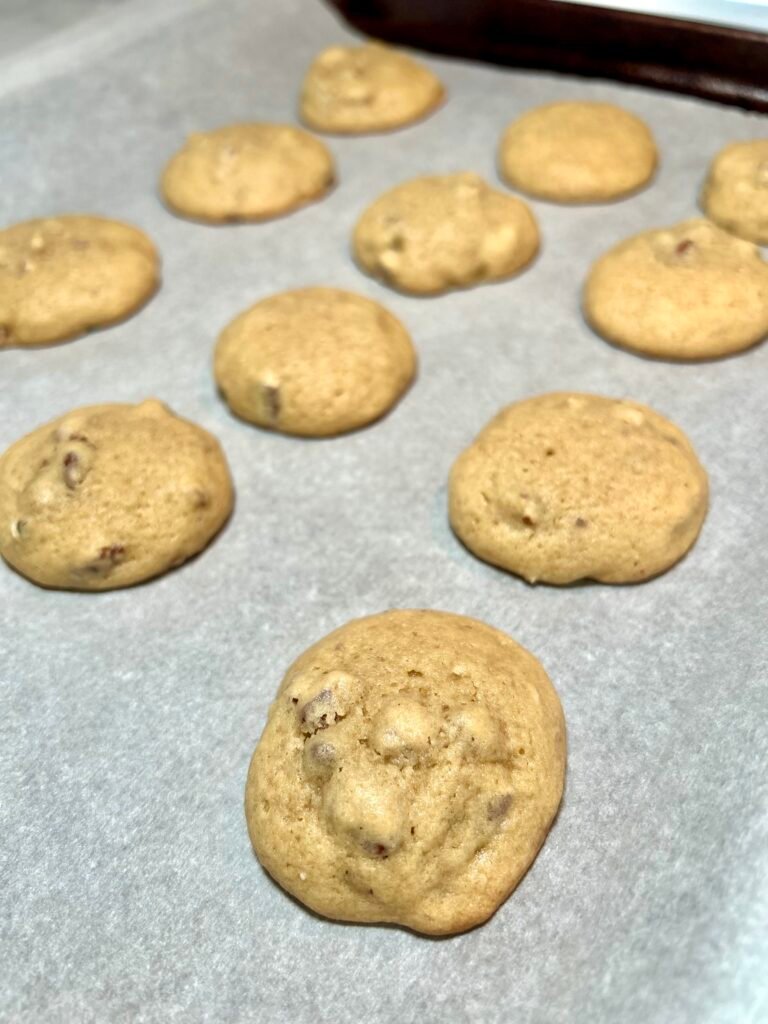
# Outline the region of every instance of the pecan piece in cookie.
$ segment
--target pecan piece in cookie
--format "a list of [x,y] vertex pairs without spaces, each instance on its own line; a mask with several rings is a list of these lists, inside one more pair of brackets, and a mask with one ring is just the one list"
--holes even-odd
[[125,560],[126,549],[124,545],[116,544],[112,544],[100,548],[97,556],[83,567],[81,571],[96,575],[107,575],[120,563]]
[[303,757],[303,768],[306,775],[310,778],[325,778],[336,765],[338,760],[338,752],[336,746],[324,740],[315,737],[308,739],[304,746]]
[[66,486],[70,489],[74,489],[82,482],[87,471],[76,452],[70,451],[65,454],[63,461],[63,478]]

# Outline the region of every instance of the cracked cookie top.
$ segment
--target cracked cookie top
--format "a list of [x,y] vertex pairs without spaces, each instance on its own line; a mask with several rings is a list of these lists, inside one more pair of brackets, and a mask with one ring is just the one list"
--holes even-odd
[[225,457],[216,439],[202,428],[176,415],[160,401],[150,399],[137,405],[119,404],[97,405],[74,410],[16,441],[0,458],[0,553],[13,567],[33,581],[49,587],[82,590],[106,590],[130,585],[167,571],[201,550],[220,529],[232,509],[233,489]]
[[341,920],[397,923],[426,933],[445,934],[465,930],[487,919],[514,888],[538,852],[560,803],[566,752],[564,722],[557,695],[538,661],[506,635],[476,620],[435,611],[393,611],[350,622],[311,647],[287,670],[251,763],[246,792],[246,813],[251,840],[263,865],[282,886],[317,912]]

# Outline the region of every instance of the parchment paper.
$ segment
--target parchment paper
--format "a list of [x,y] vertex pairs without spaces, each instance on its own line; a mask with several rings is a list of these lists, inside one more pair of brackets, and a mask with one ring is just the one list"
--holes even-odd
[[[686,366],[648,360],[612,348],[591,333],[579,315],[579,288],[590,260],[626,234],[693,215],[699,181],[710,156],[728,141],[767,134],[767,119],[641,89],[429,59],[449,87],[446,107],[422,124],[388,136],[330,140],[341,182],[329,198],[296,214],[258,226],[211,228],[176,220],[155,198],[159,170],[188,132],[242,119],[292,120],[301,75],[316,50],[350,35],[316,0],[229,0],[161,5],[138,0],[0,64],[0,222],[76,209],[134,221],[151,234],[164,254],[163,288],[142,313],[121,326],[55,348],[0,352],[0,448],[72,406],[157,396],[218,435],[237,483],[237,509],[225,533],[196,561],[142,587],[98,595],[47,592],[0,566],[2,936],[0,1018],[14,1024],[90,1022],[406,1022],[736,1024],[768,1020],[768,874],[766,774],[766,346],[725,360]],[[479,617],[510,633],[539,656],[560,691],[569,727],[569,772],[564,806],[541,854],[516,893],[484,928],[450,940],[428,940],[394,928],[347,926],[319,920],[271,884],[251,853],[241,806],[247,764],[283,670],[307,645],[350,618],[394,606],[442,608]],[[694,552],[670,573],[642,586],[533,587],[473,559],[452,536],[446,521],[446,476],[454,458],[502,404],[556,388],[588,390],[648,402],[688,432],[711,476],[712,508]],[[531,105],[572,96],[616,99],[651,122],[664,158],[654,187],[621,204],[571,209],[535,203],[545,245],[535,266],[514,281],[427,300],[399,296],[360,274],[347,255],[350,230],[362,208],[391,184],[422,172],[474,169],[493,181],[496,140],[507,121]],[[419,380],[394,413],[377,426],[339,439],[313,442],[272,435],[234,420],[215,392],[209,363],[216,334],[238,311],[276,290],[312,283],[349,287],[382,301],[409,326],[421,357]]]

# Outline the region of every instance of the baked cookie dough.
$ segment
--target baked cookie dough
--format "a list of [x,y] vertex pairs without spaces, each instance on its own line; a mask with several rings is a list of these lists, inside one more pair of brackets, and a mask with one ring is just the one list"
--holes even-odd
[[471,285],[510,277],[530,263],[539,248],[539,232],[533,214],[524,202],[492,188],[476,173],[464,172],[409,180],[384,193],[362,214],[354,230],[353,253],[363,269],[397,289],[415,294],[435,294]]
[[237,124],[190,136],[182,149],[174,155],[164,170],[161,183],[162,194],[169,207],[178,214],[198,220],[216,223],[243,220],[261,220],[287,213],[326,194],[334,180],[334,167],[331,154],[323,143],[299,128],[286,124],[254,123]]
[[762,245],[768,245],[768,138],[731,144],[720,151],[711,164],[702,194],[702,207],[709,217],[726,230],[743,238]]
[[460,932],[486,921],[510,894],[537,855],[558,809],[563,788],[566,746],[563,714],[556,692],[538,661],[509,637],[477,620],[442,612],[398,610],[352,621],[313,645],[289,667],[250,765],[244,802],[249,832],[260,862],[279,884],[315,911],[333,919],[361,922],[389,922],[434,935]]
[[681,360],[720,357],[748,348],[768,335],[768,266],[753,243],[738,239],[704,219],[693,219],[668,228],[652,230],[630,237],[601,256],[592,267],[585,286],[583,306],[587,319],[597,332],[613,343],[638,352],[659,357]]
[[512,186],[534,197],[562,203],[590,203],[618,199],[639,189],[649,181],[656,167],[658,156],[653,136],[644,122],[630,112],[612,104],[580,101],[551,103],[528,111],[508,126],[501,139],[499,151],[499,166],[502,177]]
[[0,553],[11,566],[33,581],[46,587],[93,591],[125,587],[165,572],[200,551],[222,527],[233,506],[233,490],[227,463],[218,442],[204,429],[176,415],[159,400],[151,399],[137,405],[105,404],[76,409],[41,427],[14,443],[0,458]]
[[440,81],[428,68],[402,53],[376,42],[358,46],[336,46],[323,50],[312,63],[303,83],[300,106],[302,120],[311,128],[324,132],[353,134],[385,131],[400,127],[422,118],[434,110],[442,101],[445,92]]
[[91,329],[106,326],[127,317],[145,303],[158,287],[160,275],[160,260],[154,245],[143,232],[127,224],[91,215],[62,215],[18,223],[0,232],[0,347],[41,345],[69,340]]
[[708,478],[687,438],[679,428],[651,409],[637,403],[584,394],[552,393],[511,404],[496,415],[455,463],[449,478],[449,512],[451,525],[464,544],[479,558],[523,577],[530,583],[566,584],[588,578],[607,583],[639,582],[667,570],[687,552],[699,533],[708,505]]
[[236,318],[223,332],[216,346],[214,364],[215,379],[227,403],[237,415],[255,424],[291,434],[322,437],[352,430],[378,419],[397,402],[414,377],[417,357],[408,334],[400,322],[381,305],[362,296],[332,288],[312,287],[277,294],[261,301]]

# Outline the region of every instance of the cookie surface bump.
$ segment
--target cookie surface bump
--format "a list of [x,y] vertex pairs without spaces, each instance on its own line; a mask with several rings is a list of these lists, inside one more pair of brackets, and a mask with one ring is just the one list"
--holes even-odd
[[245,805],[249,834],[262,865],[287,891],[322,915],[351,922],[391,922],[430,934],[452,934],[484,922],[510,894],[536,856],[560,804],[565,771],[565,725],[558,697],[540,663],[508,636],[476,620],[435,611],[392,611],[350,622],[315,644],[292,664],[283,679],[249,769]]
[[172,210],[184,216],[213,223],[242,220],[260,220],[287,213],[326,194],[334,180],[334,161],[324,144],[303,130],[290,125],[262,123],[232,125],[190,136],[184,147],[171,158],[162,176],[161,189],[164,199]]
[[720,151],[711,164],[702,194],[702,207],[709,217],[723,228],[743,238],[762,245],[768,245],[768,138],[732,144]]
[[236,318],[223,332],[216,346],[214,368],[217,383],[231,409],[239,416],[258,425],[291,434],[321,436],[337,434],[363,426],[382,416],[401,397],[413,378],[417,361],[410,337],[401,323],[381,305],[361,296],[337,289],[316,287],[281,293],[264,299]]
[[678,561],[695,542],[708,506],[708,478],[687,438],[679,428],[651,409],[637,403],[584,394],[552,393],[514,403],[496,415],[455,463],[449,478],[449,512],[451,525],[464,544],[480,558],[534,582],[565,584],[588,578],[608,583],[638,582],[662,572]]
[[103,590],[128,586],[167,571],[200,551],[222,527],[233,506],[233,491],[227,463],[219,444],[206,430],[175,415],[159,401],[151,399],[137,405],[109,404],[79,408],[41,427],[14,443],[0,458],[0,554],[23,575],[43,586],[77,590]]
[[440,104],[445,93],[441,82],[428,68],[402,53],[383,45],[372,43],[354,47],[331,47],[321,52],[310,66],[303,84],[300,107],[302,120],[310,127],[320,131],[349,134],[385,131],[408,124],[425,116]]
[[502,137],[499,149],[499,165],[502,177],[511,185],[531,196],[562,203],[588,203],[616,199],[635,191],[648,182],[655,170],[658,156],[653,136],[644,122],[630,112],[612,104],[582,101],[553,103],[530,110],[509,125]]
[[539,244],[538,226],[528,206],[520,200],[491,188],[479,175],[465,172],[417,178],[405,182],[386,192],[364,211],[354,230],[353,248],[356,259],[363,269],[394,287],[415,294],[437,294],[448,290],[510,277],[527,265],[536,254]]
[[70,340],[93,328],[102,327],[123,319],[141,307],[158,287],[160,276],[160,259],[152,241],[139,229],[117,221],[86,215],[63,215],[18,223],[0,232],[0,347],[38,345]]
[[653,356],[681,359],[721,357],[748,348],[768,335],[768,266],[754,244],[734,237],[705,219],[692,219],[669,228],[647,231],[623,241],[599,258],[591,269],[585,286],[583,307],[587,319],[599,334],[620,346]]

